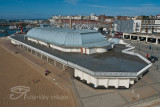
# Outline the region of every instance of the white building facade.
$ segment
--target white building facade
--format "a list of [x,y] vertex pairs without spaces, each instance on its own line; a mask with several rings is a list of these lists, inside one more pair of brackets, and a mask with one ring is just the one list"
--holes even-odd
[[113,30],[117,32],[132,33],[138,32],[137,33],[141,31],[141,20],[115,20],[113,23]]

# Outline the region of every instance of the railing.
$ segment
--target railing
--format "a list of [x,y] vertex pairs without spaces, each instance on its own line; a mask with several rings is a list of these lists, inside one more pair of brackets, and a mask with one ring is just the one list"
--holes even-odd
[[125,54],[133,55],[137,56],[146,62],[148,65],[142,69],[137,73],[137,76],[143,72],[145,71],[152,66],[152,63],[141,55],[139,53],[131,52],[132,49],[135,49],[135,47],[133,47],[129,44],[127,44],[126,47],[130,47],[124,50],[122,50],[122,53],[127,53]]

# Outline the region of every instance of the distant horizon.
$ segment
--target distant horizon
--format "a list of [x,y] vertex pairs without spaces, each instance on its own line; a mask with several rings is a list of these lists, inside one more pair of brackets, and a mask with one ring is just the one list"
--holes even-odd
[[153,1],[147,0],[132,0],[134,1],[128,0],[120,0],[122,1],[116,0],[68,0],[33,0],[0,0],[0,19],[46,19],[50,18],[55,15],[62,15],[66,16],[71,15],[78,15],[87,16],[93,13],[97,15],[105,14],[107,16],[130,16],[130,17],[143,15],[148,16],[152,15],[154,16],[160,14],[160,1],[156,0],[151,0]]
[[[46,20],[52,18],[52,16],[48,18],[29,18],[27,19],[27,18],[6,18],[6,19],[0,19],[0,20]],[[138,15],[138,16],[156,16],[156,15]],[[76,15],[62,15],[62,16],[76,16]],[[78,15],[78,16],[90,16],[90,15]],[[136,17],[136,16],[127,16],[127,17]],[[109,16],[109,17],[116,17],[116,16]],[[59,16],[59,15],[53,15],[53,16]],[[117,15],[117,16],[123,16],[123,15]],[[96,15],[96,16],[100,16],[100,15]],[[104,15],[104,14],[101,14],[101,15]],[[160,14],[157,14],[157,15],[160,15]],[[61,15],[61,14],[60,14]],[[107,16],[107,15],[106,16]]]

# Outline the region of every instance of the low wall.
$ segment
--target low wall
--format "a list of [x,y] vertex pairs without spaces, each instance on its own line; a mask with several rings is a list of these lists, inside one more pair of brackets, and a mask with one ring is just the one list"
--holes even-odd
[[126,47],[130,47],[124,50],[122,50],[122,53],[125,53],[131,55],[137,56],[148,64],[147,66],[140,70],[137,74],[137,76],[138,76],[143,73],[147,71],[152,65],[152,64],[149,60],[145,58],[141,55],[138,53],[132,52],[132,51],[135,47],[130,46],[130,44],[127,44]]
[[50,47],[54,49],[56,49],[60,51],[67,52],[79,52],[80,54],[81,50],[81,49],[76,48],[78,49],[74,48],[72,49],[63,48],[56,46],[52,44],[50,44]]

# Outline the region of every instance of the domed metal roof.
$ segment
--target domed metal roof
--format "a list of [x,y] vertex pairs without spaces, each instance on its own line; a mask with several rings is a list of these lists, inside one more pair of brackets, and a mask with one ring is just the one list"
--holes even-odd
[[109,43],[105,37],[96,31],[90,30],[79,30],[64,28],[48,27],[35,27],[37,28],[32,28],[25,36],[33,38],[39,40],[49,43],[59,46],[68,47],[102,47],[110,45],[110,41]]

